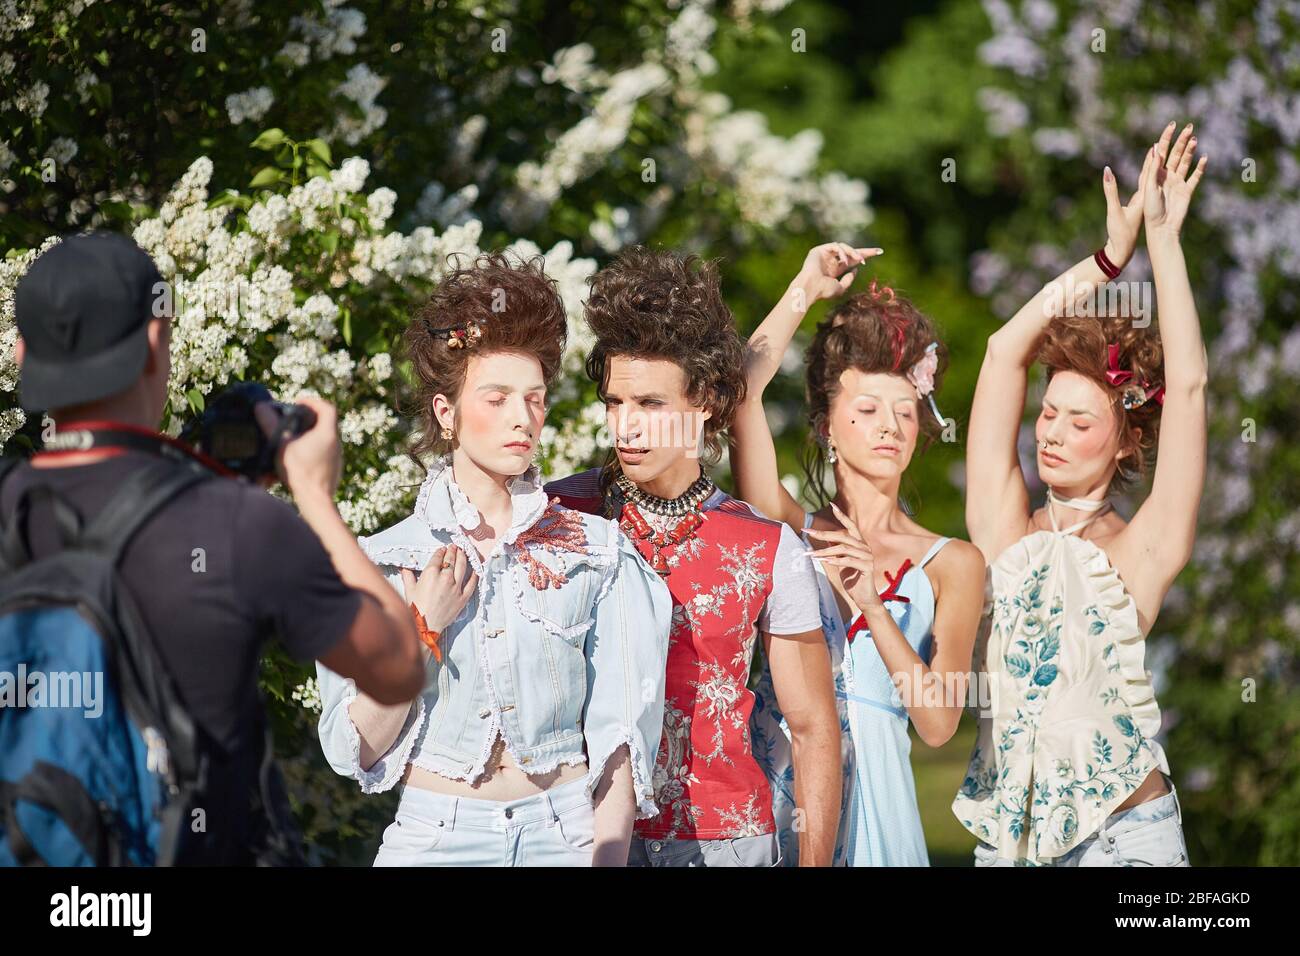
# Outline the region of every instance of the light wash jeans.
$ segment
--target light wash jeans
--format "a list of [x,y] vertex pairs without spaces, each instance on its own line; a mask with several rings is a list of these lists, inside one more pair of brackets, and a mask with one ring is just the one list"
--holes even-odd
[[632,838],[628,866],[649,867],[768,867],[779,866],[782,860],[775,833],[737,838],[708,840],[679,839],[673,840]]
[[445,795],[410,786],[404,786],[395,821],[387,828],[373,866],[591,866],[594,837],[594,811],[582,777],[534,796],[508,801],[494,801]]
[[[1185,867],[1190,865],[1181,824],[1181,809],[1173,783],[1166,778],[1171,792],[1124,811],[1111,814],[1103,823],[1101,829],[1065,854],[1046,865],[1065,867],[1123,866],[1152,867]],[[1016,861],[997,857],[995,848],[982,842],[975,849],[975,866],[1013,866]]]

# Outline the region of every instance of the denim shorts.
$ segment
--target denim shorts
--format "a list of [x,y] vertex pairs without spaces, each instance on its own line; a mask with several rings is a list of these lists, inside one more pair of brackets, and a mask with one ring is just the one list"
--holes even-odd
[[[1153,867],[1184,867],[1190,865],[1181,824],[1181,808],[1172,782],[1166,777],[1170,790],[1162,796],[1109,816],[1099,830],[1062,856],[1045,865],[1067,867],[1120,866]],[[1014,860],[998,857],[994,847],[982,842],[975,849],[975,866],[1013,866]]]
[[594,841],[594,810],[582,777],[530,797],[507,801],[494,801],[439,794],[416,787],[404,786],[395,821],[384,830],[383,841],[373,866],[591,866]]
[[682,839],[645,839],[632,837],[628,866],[651,867],[771,867],[781,865],[782,859],[775,833],[727,839],[702,840]]

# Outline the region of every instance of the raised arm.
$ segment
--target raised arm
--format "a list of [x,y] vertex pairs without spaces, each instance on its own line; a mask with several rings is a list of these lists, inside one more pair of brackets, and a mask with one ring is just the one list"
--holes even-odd
[[[1024,409],[1029,371],[1042,336],[1052,320],[1093,294],[1094,288],[1108,278],[1091,255],[1048,283],[1001,328],[989,338],[974,397],[967,441],[966,522],[972,540],[990,564],[1004,548],[1024,534],[1030,513],[1028,494],[1017,451],[1017,440]],[[1127,205],[1120,206],[1116,180],[1108,166],[1103,175],[1103,188],[1107,198],[1107,238],[1103,254],[1120,269],[1131,259],[1142,220],[1143,192],[1153,160],[1148,152],[1139,186]],[[1167,143],[1173,127],[1169,126],[1162,141]]]
[[1206,406],[1207,358],[1179,237],[1192,195],[1206,167],[1206,156],[1193,166],[1195,139],[1188,123],[1171,150],[1162,140],[1161,160],[1149,169],[1144,208],[1147,243],[1155,282],[1164,371],[1164,396],[1152,490],[1125,531],[1142,555],[1133,565],[1136,575],[1132,582],[1139,605],[1153,620],[1166,591],[1191,556],[1206,467]]
[[775,447],[763,407],[763,393],[779,369],[783,355],[805,314],[814,302],[841,294],[850,287],[860,263],[884,251],[877,248],[857,249],[842,243],[827,243],[814,248],[809,252],[801,269],[780,300],[748,340],[746,362],[747,394],[733,421],[730,461],[739,497],[772,519],[783,521],[797,531],[802,528],[804,510],[780,482]]

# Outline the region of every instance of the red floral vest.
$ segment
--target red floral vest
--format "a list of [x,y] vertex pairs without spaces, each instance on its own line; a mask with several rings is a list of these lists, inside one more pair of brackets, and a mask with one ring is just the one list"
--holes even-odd
[[[755,698],[747,686],[757,633],[756,622],[772,588],[772,570],[780,538],[780,524],[755,514],[748,505],[722,493],[706,502],[705,519],[693,538],[664,551],[672,571],[666,579],[674,604],[666,671],[664,730],[656,760],[653,784],[659,815],[636,823],[635,834],[643,839],[727,839],[774,832],[769,784],[753,756],[748,725]],[[546,490],[571,509],[602,514],[598,469],[547,484]],[[648,562],[652,550],[649,542],[631,538]]]

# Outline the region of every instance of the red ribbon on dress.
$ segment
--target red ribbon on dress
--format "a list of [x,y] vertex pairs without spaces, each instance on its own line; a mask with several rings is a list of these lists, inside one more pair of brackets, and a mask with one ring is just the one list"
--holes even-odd
[[[889,572],[885,571],[888,587],[879,595],[882,602],[891,600],[910,604],[910,599],[905,596],[898,595],[897,590],[904,576],[912,565],[910,558],[906,558],[892,577]],[[847,634],[847,640],[851,642],[859,631],[867,630],[867,625],[864,617],[860,612],[849,628]]]

